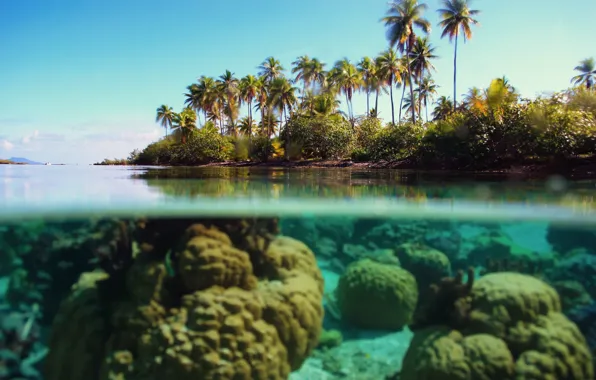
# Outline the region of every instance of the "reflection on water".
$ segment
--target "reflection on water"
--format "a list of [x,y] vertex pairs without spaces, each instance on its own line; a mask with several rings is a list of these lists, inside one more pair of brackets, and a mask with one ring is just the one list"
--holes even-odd
[[515,181],[501,175],[487,175],[464,176],[460,173],[428,173],[386,170],[314,169],[288,169],[207,167],[208,168],[185,168],[149,169],[132,177],[145,179],[150,187],[169,196],[178,197],[267,197],[278,198],[289,197],[314,198],[329,197],[352,198],[375,197],[403,198],[416,201],[435,199],[461,199],[497,202],[523,202],[545,204],[575,205],[579,207],[593,207],[596,190],[595,181],[569,182],[557,177],[548,180]]

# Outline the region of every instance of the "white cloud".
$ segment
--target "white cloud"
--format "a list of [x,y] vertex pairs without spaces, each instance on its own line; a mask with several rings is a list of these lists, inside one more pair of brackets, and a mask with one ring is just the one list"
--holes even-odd
[[21,141],[23,144],[27,144],[31,142],[31,140],[35,139],[39,136],[39,132],[40,131],[36,130],[34,132],[23,137]]
[[0,149],[7,151],[12,149],[14,146],[14,144],[5,139],[1,140],[0,141]]

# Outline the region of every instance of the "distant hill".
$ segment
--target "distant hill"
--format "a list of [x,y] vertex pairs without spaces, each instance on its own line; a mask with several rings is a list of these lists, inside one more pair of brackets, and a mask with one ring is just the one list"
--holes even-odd
[[44,165],[44,163],[33,161],[26,158],[18,157],[12,157],[8,159],[8,160],[15,163],[23,163],[33,165]]

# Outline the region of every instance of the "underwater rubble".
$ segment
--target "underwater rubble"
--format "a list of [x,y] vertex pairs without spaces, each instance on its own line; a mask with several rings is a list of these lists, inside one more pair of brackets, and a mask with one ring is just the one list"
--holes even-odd
[[460,223],[453,221],[413,221],[367,218],[292,218],[148,219],[138,218],[28,223],[0,226],[0,270],[4,286],[0,308],[0,379],[141,379],[182,378],[327,380],[532,379],[594,380],[593,356],[596,349],[596,257],[594,232],[544,224],[524,227],[518,225]]

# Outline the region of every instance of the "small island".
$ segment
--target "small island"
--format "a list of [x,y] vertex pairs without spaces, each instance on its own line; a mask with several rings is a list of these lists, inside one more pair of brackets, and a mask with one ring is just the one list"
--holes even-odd
[[[453,43],[453,82],[442,86],[453,86],[453,97],[436,97],[438,86],[431,75],[437,70],[433,63],[437,57],[430,35],[431,25],[424,15],[427,5],[417,1],[401,0],[390,4],[386,17],[381,18],[387,29],[388,49],[373,57],[363,57],[357,62],[341,59],[330,65],[307,55],[299,56],[288,69],[271,55],[258,66],[256,73],[239,78],[229,69],[217,78],[203,76],[186,88],[184,104],[180,112],[165,104],[156,109],[156,120],[165,130],[165,137],[141,150],[135,150],[125,159],[107,159],[95,165],[244,166],[395,168],[429,170],[571,173],[592,176],[596,173],[596,64],[594,58],[578,59],[578,66],[569,68],[572,87],[529,99],[523,98],[506,76],[497,76],[489,83],[470,88],[458,98],[457,71],[458,41],[471,39],[481,11],[469,8],[467,2],[446,2],[446,8],[436,10],[440,13],[439,34]],[[357,91],[366,95],[366,113],[355,115],[352,99]],[[390,96],[391,109],[378,110],[378,96]]]

